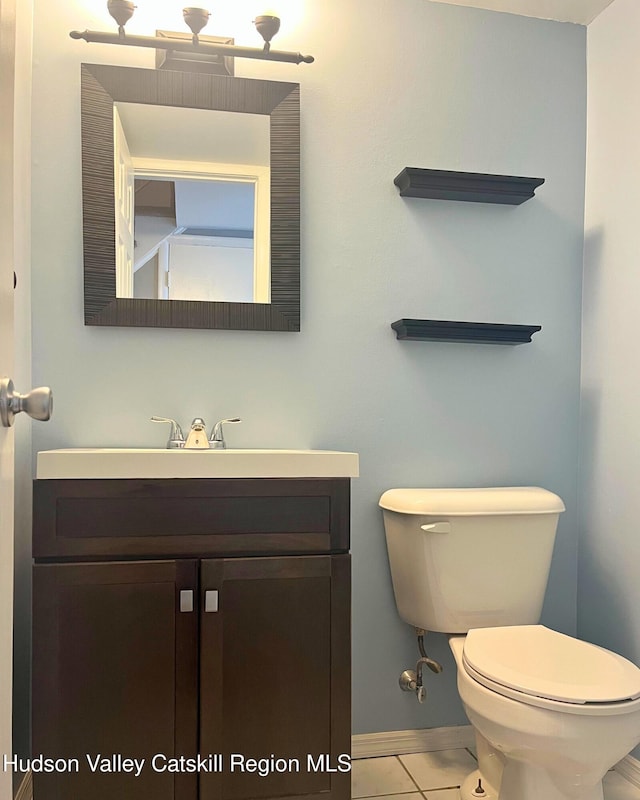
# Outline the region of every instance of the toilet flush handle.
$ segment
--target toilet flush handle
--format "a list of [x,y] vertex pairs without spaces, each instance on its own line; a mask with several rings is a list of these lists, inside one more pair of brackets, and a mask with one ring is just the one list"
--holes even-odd
[[451,526],[449,522],[438,522],[436,523],[425,524],[420,526],[422,531],[433,533],[449,533],[451,529]]

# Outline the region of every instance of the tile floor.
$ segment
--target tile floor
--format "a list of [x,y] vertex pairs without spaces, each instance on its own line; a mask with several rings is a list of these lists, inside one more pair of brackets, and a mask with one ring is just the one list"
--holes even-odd
[[[476,768],[476,760],[466,748],[425,753],[354,760],[352,767],[352,798],[374,798],[378,800],[460,800],[459,786],[466,776]],[[617,773],[611,770],[604,780],[605,800],[640,800],[640,790],[627,781]]]

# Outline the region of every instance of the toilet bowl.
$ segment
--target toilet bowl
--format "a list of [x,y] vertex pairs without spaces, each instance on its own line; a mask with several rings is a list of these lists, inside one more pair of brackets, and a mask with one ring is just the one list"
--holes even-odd
[[[475,730],[479,770],[467,779],[461,791],[462,800],[481,797],[487,800],[569,800],[603,800],[602,777],[640,741],[640,669],[618,655],[537,625],[471,630],[467,637],[453,636],[449,641],[456,662],[458,690],[467,715]],[[479,780],[485,794],[476,793]]]
[[461,789],[462,800],[603,800],[602,777],[640,742],[640,669],[617,654],[539,625],[558,519],[565,506],[557,495],[534,486],[484,489],[396,489],[385,492],[381,498],[394,592],[400,617],[416,628],[448,634],[457,669],[457,689],[476,736],[478,770],[468,777]]

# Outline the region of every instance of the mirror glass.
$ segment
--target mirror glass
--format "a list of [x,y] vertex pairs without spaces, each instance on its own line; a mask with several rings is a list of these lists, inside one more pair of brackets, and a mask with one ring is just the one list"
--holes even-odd
[[116,228],[116,297],[149,299],[248,302],[270,303],[270,143],[269,116],[118,102],[114,103],[114,149]]
[[85,324],[288,331],[300,330],[300,105],[298,84],[195,73],[82,64],[82,158]]

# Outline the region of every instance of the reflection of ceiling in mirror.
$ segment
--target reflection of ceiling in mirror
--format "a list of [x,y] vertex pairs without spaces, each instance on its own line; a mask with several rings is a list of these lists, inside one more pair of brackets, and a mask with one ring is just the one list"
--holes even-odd
[[170,221],[172,227],[193,228],[208,230],[242,231],[243,235],[250,234],[253,238],[255,210],[255,186],[253,182],[214,180],[172,180],[136,178],[134,185],[136,232],[141,218]]
[[253,232],[254,224],[254,183],[238,183],[219,181],[175,181],[176,225],[187,228],[220,229],[239,229]]
[[116,102],[132,157],[137,157],[270,166],[270,117],[266,115]]

